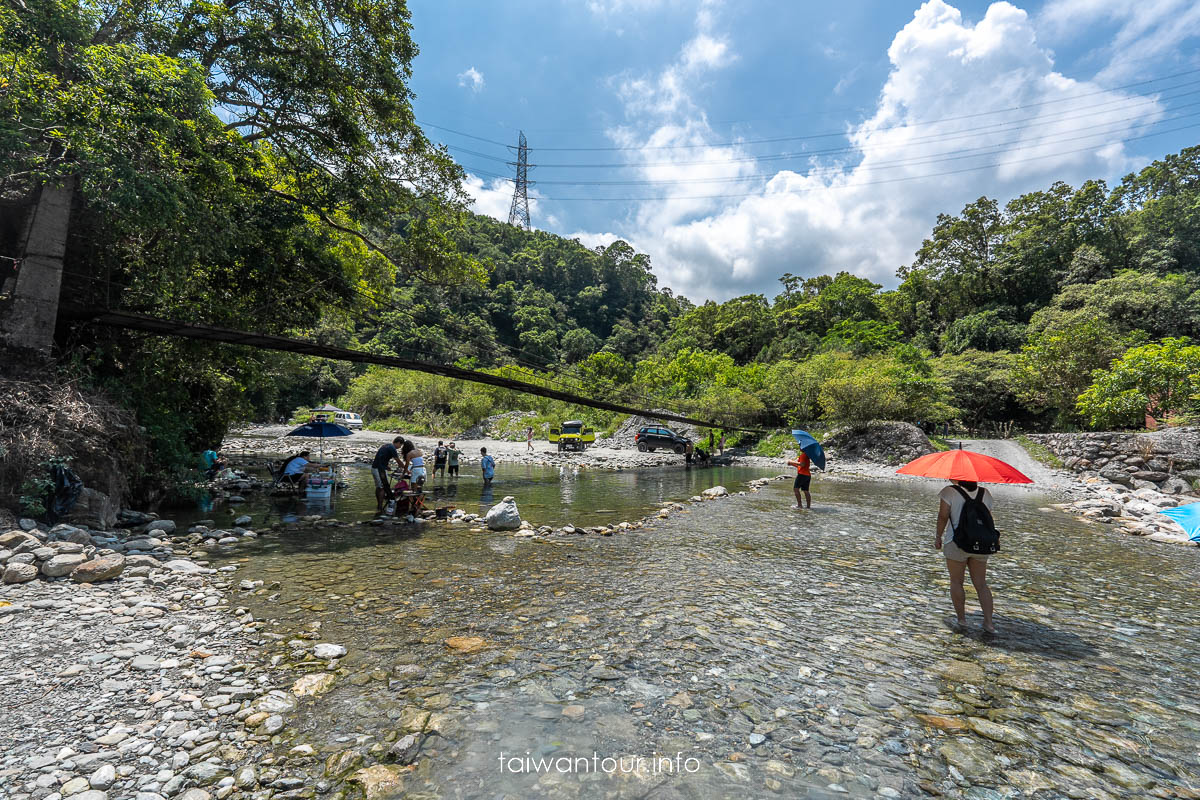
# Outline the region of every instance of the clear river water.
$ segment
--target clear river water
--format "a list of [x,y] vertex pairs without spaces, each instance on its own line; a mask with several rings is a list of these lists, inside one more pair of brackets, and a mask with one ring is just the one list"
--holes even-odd
[[[302,674],[327,668],[301,652],[299,643],[334,642],[349,648],[329,693],[301,699],[283,749],[307,742],[323,757],[424,729],[422,751],[401,795],[416,798],[962,797],[977,800],[1008,798],[1200,797],[1200,668],[1196,632],[1200,617],[1200,562],[1195,551],[1131,538],[1044,508],[1049,499],[1027,490],[996,490],[1003,551],[991,560],[998,635],[985,640],[973,613],[969,635],[954,634],[944,561],[930,548],[938,484],[816,478],[813,511],[790,510],[790,484],[774,483],[759,493],[692,505],[669,519],[631,533],[531,541],[439,523],[389,528],[304,526],[264,535],[218,561],[241,564],[237,577],[266,583],[237,599],[281,637],[269,650]],[[589,525],[631,518],[720,482],[734,492],[760,470],[559,473],[557,469],[514,466],[492,489],[496,499],[511,493],[533,523]],[[369,516],[374,502],[363,475],[354,475],[337,517]],[[477,480],[463,477],[455,501],[469,511],[483,504]],[[447,647],[451,636],[482,639],[474,653]],[[257,526],[290,509],[250,508]]]

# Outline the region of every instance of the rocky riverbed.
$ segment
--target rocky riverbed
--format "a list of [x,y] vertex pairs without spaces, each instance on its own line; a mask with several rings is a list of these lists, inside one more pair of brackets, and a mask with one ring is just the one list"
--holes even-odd
[[[661,651],[643,641],[641,654],[620,645],[626,625],[598,625],[588,607],[606,607],[603,550],[650,560],[635,568],[660,577],[645,584],[626,571],[620,581],[639,598],[635,619],[689,621],[670,610],[682,602],[693,616],[708,617],[684,583],[664,596],[661,583],[680,579],[658,551],[681,534],[706,583],[701,596],[739,605],[733,631],[784,597],[711,562],[714,546],[744,559],[791,544],[761,539],[776,515],[795,516],[799,529],[851,543],[875,523],[858,511],[860,487],[898,486],[891,465],[838,461],[835,473],[818,482],[815,512],[783,511],[784,476],[752,480],[742,493],[717,486],[637,519],[592,526],[536,525],[520,518],[520,497],[502,499],[492,519],[457,509],[443,521],[340,521],[313,516],[254,529],[249,514],[179,526],[151,515],[121,512],[116,530],[16,522],[0,538],[0,705],[0,796],[49,800],[374,797],[405,790],[427,798],[455,795],[490,774],[472,750],[564,738],[572,752],[584,745],[659,753],[668,745],[704,765],[697,784],[678,780],[710,796],[745,796],[750,789],[887,798],[938,794],[975,799],[1033,796],[1044,789],[1074,797],[1200,796],[1193,782],[1198,766],[1172,757],[1130,758],[1110,742],[1120,739],[1143,751],[1142,716],[1172,728],[1193,714],[1184,702],[1134,698],[1142,712],[1129,723],[1116,723],[1117,705],[1081,706],[1074,697],[1036,703],[1029,663],[1007,657],[978,663],[1006,688],[979,689],[972,656],[952,655],[945,676],[959,690],[936,701],[900,691],[901,674],[861,685],[851,662],[799,661],[772,713],[754,687],[779,683],[775,672],[743,674],[722,691],[726,652],[775,652],[771,640],[794,638],[773,624],[739,645],[712,619]],[[1087,522],[1108,522],[1158,541],[1179,540],[1153,513],[1190,497],[1090,482],[1052,471],[1036,474],[1042,488],[1000,490],[1010,504],[1048,486]],[[647,775],[618,785],[529,775],[501,782],[514,795],[635,797],[648,788]],[[1047,650],[1087,661],[1095,651],[1068,634],[1015,619],[1009,633]],[[1088,744],[1045,774],[1029,756],[1056,742],[1059,728]],[[483,593],[513,585],[542,586],[558,600],[519,595],[506,613]],[[1157,606],[1110,623],[1126,638],[1163,618]],[[803,557],[829,565],[872,562],[863,552],[845,559],[821,545]],[[394,557],[421,539],[455,545],[416,558]],[[831,572],[804,590],[816,606],[838,582]],[[850,622],[838,604],[824,611],[826,638]],[[538,555],[546,548],[584,549],[586,564]],[[990,762],[999,757],[1019,766],[1007,785],[997,782]],[[914,647],[898,650],[910,661],[939,637],[922,628]],[[1014,443],[967,443],[1019,462]],[[1106,625],[1107,605],[1084,621],[1092,641]],[[803,630],[814,610],[802,603],[786,613]],[[1032,541],[1020,533],[1004,553],[1019,559]],[[1026,596],[1019,607],[1046,622],[1046,608]],[[262,559],[293,541],[302,548],[282,560]],[[381,579],[372,564],[403,572],[407,580]],[[913,480],[898,496],[918,497],[929,483]],[[505,566],[496,575],[477,557],[489,552]],[[860,762],[864,746],[898,755]],[[905,754],[921,752],[927,767],[902,767]],[[1179,643],[1168,636],[1159,655],[1169,659]],[[714,539],[698,532],[713,527],[737,532]],[[904,602],[909,619],[916,612],[920,591]],[[570,587],[586,587],[590,600],[571,599]],[[776,500],[745,505],[763,490]],[[635,733],[640,725],[661,733],[648,739]],[[1182,574],[1169,585],[1195,585]],[[1104,684],[1115,703],[1122,690]],[[872,485],[871,473],[894,480]]]

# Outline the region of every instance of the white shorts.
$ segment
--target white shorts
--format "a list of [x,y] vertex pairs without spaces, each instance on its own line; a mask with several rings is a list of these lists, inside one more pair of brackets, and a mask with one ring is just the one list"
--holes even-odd
[[423,466],[416,466],[411,468],[411,477],[414,482],[426,480],[426,468]]

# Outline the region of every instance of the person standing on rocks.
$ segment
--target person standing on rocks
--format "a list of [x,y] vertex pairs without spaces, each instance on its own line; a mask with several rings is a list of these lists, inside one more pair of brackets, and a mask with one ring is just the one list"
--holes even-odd
[[533,440],[534,430],[533,426],[529,426],[526,432],[527,452],[534,452]]
[[382,514],[387,501],[393,499],[390,481],[388,475],[389,463],[394,459],[398,469],[403,470],[404,466],[397,446],[404,446],[406,440],[401,436],[396,436],[391,444],[385,444],[378,449],[371,464],[371,471],[376,487],[375,491],[377,502],[377,514]]
[[810,492],[811,476],[811,461],[808,455],[801,450],[796,458],[787,462],[789,466],[795,467],[797,473],[794,480],[793,489],[796,501],[794,508],[798,509],[806,507],[811,509],[811,496]]
[[[950,486],[945,487],[939,494],[940,502],[934,548],[943,552],[951,581],[951,597],[956,614],[956,624],[959,631],[966,627],[964,577],[968,572],[977,594],[983,615],[983,630],[990,634],[995,633],[993,622],[993,597],[986,581],[988,555],[966,552],[954,543],[954,531],[960,523],[963,511],[968,499],[980,501],[990,513],[993,503],[992,495],[988,490],[971,481],[952,481]],[[943,541],[945,529],[949,523],[951,530],[951,537]]]
[[451,441],[446,450],[448,466],[448,474],[452,477],[458,477],[459,473],[459,460],[462,454],[457,448],[455,442]]
[[490,484],[494,477],[495,463],[495,459],[487,453],[487,447],[481,447],[481,467],[483,479],[486,484]]
[[722,457],[724,452],[726,441],[726,437],[723,431],[720,436],[719,443],[719,453]]

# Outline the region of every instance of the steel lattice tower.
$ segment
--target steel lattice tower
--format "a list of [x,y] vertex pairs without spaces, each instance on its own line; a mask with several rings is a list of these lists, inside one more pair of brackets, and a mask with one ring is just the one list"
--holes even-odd
[[528,150],[525,134],[521,131],[519,137],[519,144],[517,148],[517,160],[508,164],[516,167],[516,174],[514,190],[508,221],[509,225],[519,225],[527,230],[531,229],[528,194],[528,186],[531,185],[527,178],[529,166],[528,161]]

